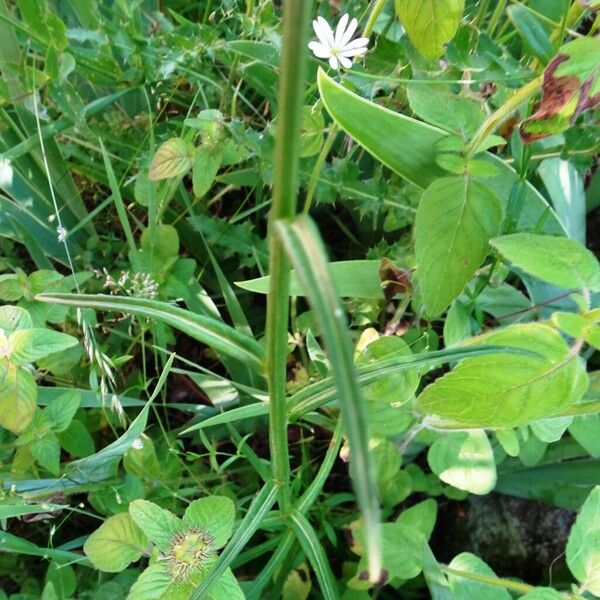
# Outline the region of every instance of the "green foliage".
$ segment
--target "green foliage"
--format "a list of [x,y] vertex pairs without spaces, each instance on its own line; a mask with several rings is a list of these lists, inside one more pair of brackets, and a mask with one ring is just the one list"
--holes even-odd
[[600,487],[595,487],[589,495],[581,508],[570,534],[567,549],[567,563],[572,573],[581,583],[583,588],[596,595],[600,592],[599,568],[600,558],[600,547],[599,542],[600,530],[597,517],[600,506]]
[[493,357],[480,357],[464,360],[451,372],[438,379],[427,387],[418,398],[418,406],[421,411],[442,422],[446,420],[474,428],[489,427],[496,428],[515,427],[541,418],[558,415],[582,397],[587,387],[587,376],[579,360],[558,332],[547,325],[531,324],[527,325],[516,325],[487,334],[478,339],[475,343],[493,344],[531,352],[525,355],[503,354]]
[[418,209],[414,234],[417,266],[422,296],[428,312],[431,316],[438,316],[462,291],[488,253],[489,241],[499,230],[502,219],[502,209],[493,191],[483,183],[464,177],[442,178],[433,183],[425,190]]
[[440,57],[444,52],[444,45],[453,38],[458,28],[464,9],[464,0],[443,0],[439,1],[431,0],[395,0],[396,11],[411,41],[423,56],[431,59]]
[[[597,236],[600,61],[597,2],[452,0],[235,1],[0,0],[0,589],[0,599],[176,600],[432,598],[448,600],[569,599],[599,595],[600,273]],[[564,512],[535,524],[552,542],[531,548],[519,529],[543,503],[579,513],[566,542],[571,517]],[[503,503],[499,494],[511,495],[510,528],[481,518],[481,506]],[[309,60],[310,19],[326,47]],[[326,63],[329,50],[343,64],[338,71]],[[500,530],[516,537],[509,548]]]

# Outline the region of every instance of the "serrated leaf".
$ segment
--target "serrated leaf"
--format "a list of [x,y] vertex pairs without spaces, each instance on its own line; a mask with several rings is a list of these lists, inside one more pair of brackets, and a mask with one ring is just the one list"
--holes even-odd
[[30,329],[21,329],[13,332],[8,338],[9,358],[12,364],[21,365],[31,363],[50,354],[62,351],[78,343],[77,339],[69,335],[48,329],[34,328]]
[[574,439],[594,458],[600,458],[600,414],[594,414],[592,415],[576,416],[573,420],[569,427],[569,432]]
[[162,551],[168,551],[170,547],[172,539],[174,535],[185,530],[185,528],[181,520],[169,511],[162,508],[151,502],[144,500],[136,500],[130,504],[129,513],[132,519],[151,541]]
[[165,563],[161,561],[150,566],[145,570],[141,574],[132,586],[126,600],[159,600],[172,581],[166,569]]
[[455,369],[437,380],[423,391],[417,401],[418,409],[435,421],[439,419],[459,423],[465,427],[480,428],[510,428],[555,415],[582,397],[588,383],[584,367],[578,357],[571,352],[569,347],[558,331],[542,323],[511,326],[474,339],[472,343],[506,346],[538,353],[540,357],[535,356],[500,353],[491,357],[478,357],[461,361]]
[[462,291],[481,264],[488,252],[488,242],[499,230],[502,219],[502,208],[493,190],[481,182],[463,177],[446,177],[438,180],[431,184],[423,194],[417,213],[415,225],[415,245],[418,276],[425,305],[429,314],[434,317],[440,314]]
[[191,168],[192,164],[194,149],[188,142],[180,138],[172,138],[161,145],[156,152],[151,162],[149,170],[149,180],[155,181],[169,178],[185,174]]
[[[365,402],[370,405],[373,410],[385,403],[393,403],[398,406],[407,402],[413,397],[420,381],[420,375],[416,370],[396,373],[391,373],[377,381],[363,387],[363,393]],[[358,367],[372,364],[385,358],[408,356],[413,356],[410,347],[402,338],[394,336],[384,336],[367,345],[356,361]]]
[[233,502],[230,498],[222,496],[210,496],[205,498],[201,498],[194,501],[187,507],[183,517],[183,521],[186,526],[197,528],[208,531],[215,541],[214,543],[216,549],[222,548],[231,536],[235,517],[235,506]]
[[539,235],[527,233],[517,233],[491,239],[490,243],[507,261],[519,269],[539,279],[567,289],[574,288],[578,289],[587,288],[593,291],[600,290],[600,265],[594,255],[577,241],[563,237]]
[[572,573],[582,585],[583,588],[595,595],[600,595],[600,486],[596,486],[591,492],[584,503],[570,532],[566,550],[567,563]]
[[458,28],[464,8],[464,0],[395,0],[396,12],[402,23],[410,40],[420,53],[427,58],[434,59],[440,57],[444,52],[444,45],[452,40]]
[[584,37],[572,41],[562,46],[558,53],[549,63],[544,71],[542,85],[542,98],[538,110],[521,124],[520,129],[522,139],[526,144],[554,134],[561,133],[570,127],[581,113],[596,106],[600,101],[600,40],[593,37]]
[[54,399],[47,407],[44,411],[44,416],[50,421],[53,432],[62,432],[67,429],[80,405],[80,394],[74,391],[70,391]]
[[443,481],[459,489],[482,495],[490,492],[495,487],[497,476],[493,452],[485,431],[476,429],[466,432],[452,432],[442,435],[434,441],[428,452],[428,462],[432,470]]
[[123,570],[132,562],[137,561],[148,547],[148,541],[141,529],[137,526],[128,513],[122,513],[108,518],[99,528],[91,534],[84,544],[84,552],[97,569],[107,572],[118,572]]
[[32,372],[12,364],[5,365],[2,369],[2,363],[0,359],[0,426],[16,434],[21,433],[29,424],[34,414],[37,396],[37,388]]

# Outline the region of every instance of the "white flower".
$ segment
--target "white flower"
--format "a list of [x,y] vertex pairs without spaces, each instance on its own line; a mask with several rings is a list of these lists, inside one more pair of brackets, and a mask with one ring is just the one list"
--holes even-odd
[[57,227],[57,234],[59,243],[65,242],[66,239],[68,234],[67,230],[66,230],[62,225]]
[[313,27],[319,41],[311,41],[308,45],[310,49],[317,58],[328,59],[332,69],[338,70],[341,66],[347,69],[352,66],[352,57],[361,56],[366,53],[369,38],[363,37],[350,41],[358,26],[358,21],[354,17],[348,25],[349,15],[345,13],[341,18],[336,28],[335,33],[325,19],[320,16],[313,22]]

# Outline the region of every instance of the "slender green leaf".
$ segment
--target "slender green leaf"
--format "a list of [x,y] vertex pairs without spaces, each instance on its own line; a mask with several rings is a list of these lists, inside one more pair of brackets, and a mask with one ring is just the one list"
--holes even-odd
[[297,511],[293,511],[289,517],[295,533],[318,579],[322,596],[326,600],[335,600],[340,598],[335,578],[332,572],[324,549],[320,542],[314,529],[304,515]]
[[284,248],[302,283],[316,315],[331,364],[333,376],[341,402],[342,416],[351,451],[350,469],[358,502],[367,528],[367,554],[369,559],[370,579],[379,580],[381,564],[379,525],[379,509],[373,465],[369,450],[369,436],[366,412],[353,362],[352,350],[345,317],[338,296],[334,290],[328,270],[323,246],[318,231],[308,216],[301,216],[290,222],[279,221],[276,225],[278,234],[282,239]]
[[185,333],[191,337],[207,345],[215,350],[249,364],[258,370],[262,370],[264,353],[263,347],[253,339],[239,332],[224,323],[212,318],[196,314],[168,303],[140,298],[102,295],[70,294],[43,294],[36,297],[40,301],[50,303],[128,313],[159,320]]
[[[384,299],[379,273],[380,261],[370,260],[359,261],[343,261],[333,262],[329,265],[332,280],[339,297]],[[266,276],[260,278],[235,282],[238,287],[257,293],[268,294],[270,277]],[[295,270],[291,270],[289,296],[302,296],[306,293],[299,280]]]

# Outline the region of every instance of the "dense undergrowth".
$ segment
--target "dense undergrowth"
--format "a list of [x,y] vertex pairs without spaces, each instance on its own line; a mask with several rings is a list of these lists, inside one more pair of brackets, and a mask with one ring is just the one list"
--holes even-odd
[[282,0],[136,0],[0,0],[0,599],[183,599],[432,598],[439,600],[546,600],[600,597],[600,302],[600,191],[598,106],[600,102],[600,3],[596,0]]

